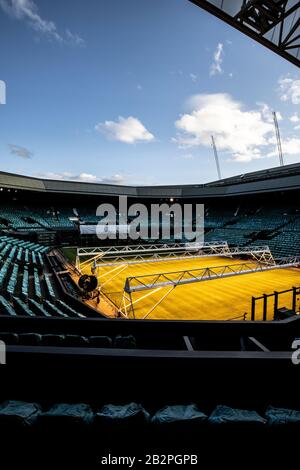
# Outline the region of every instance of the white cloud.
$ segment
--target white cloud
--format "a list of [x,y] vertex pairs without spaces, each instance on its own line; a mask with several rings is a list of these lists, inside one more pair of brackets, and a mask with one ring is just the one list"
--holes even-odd
[[137,87],[137,88],[140,92],[143,88],[141,84],[138,84]]
[[33,154],[31,151],[24,147],[22,147],[18,145],[13,144],[9,144],[10,153],[19,157],[26,159],[30,159],[33,155]]
[[96,177],[98,176],[91,174],[82,172],[78,177],[75,178],[81,181],[94,182],[96,182],[98,178]]
[[93,174],[83,172],[78,175],[67,172],[48,172],[44,173],[39,173],[35,176],[42,178],[58,180],[63,180],[74,181],[94,183],[111,184],[124,184],[125,178],[124,176],[117,174],[113,175],[109,177],[103,176],[105,177],[99,177]]
[[0,6],[5,13],[18,20],[24,20],[33,29],[38,33],[47,35],[48,37],[61,43],[67,43],[79,46],[83,46],[86,42],[77,35],[72,33],[67,29],[64,35],[60,34],[57,29],[56,24],[52,21],[43,19],[39,14],[37,5],[31,0],[0,0]]
[[300,157],[300,138],[293,137],[282,141],[282,145],[283,153],[286,155],[299,155]]
[[[260,111],[264,120],[270,123],[274,123],[274,118],[272,109],[265,103],[261,102],[257,102],[258,107],[259,105]],[[282,121],[283,119],[283,118],[280,112],[279,113],[277,110],[276,115],[278,121]]]
[[66,29],[66,38],[65,42],[68,42],[69,44],[81,47],[84,47],[85,45],[85,40],[83,39],[78,35],[74,33],[73,33],[68,29]]
[[130,116],[126,118],[120,116],[117,121],[106,121],[103,123],[99,123],[94,127],[97,131],[105,133],[107,137],[113,140],[131,144],[138,142],[149,142],[154,140],[154,136],[146,129],[139,119],[134,117]]
[[[292,157],[295,156],[299,157],[300,153],[300,138],[295,137],[291,137],[286,139],[281,137],[281,141],[283,156],[288,156]],[[278,157],[278,151],[276,138],[275,137],[269,140],[275,145],[272,151],[271,151],[266,155],[269,157]]]
[[193,82],[196,82],[197,80],[197,75],[193,73],[190,73],[190,77]]
[[274,133],[274,127],[266,116],[267,109],[266,105],[260,107],[256,110],[245,110],[241,102],[236,101],[228,94],[221,93],[219,94],[208,94],[196,95],[188,99],[189,113],[183,115],[175,123],[178,133],[175,141],[182,147],[189,147],[203,145],[207,147],[211,147],[211,136],[214,135],[218,149],[231,154],[231,158],[236,161],[251,161],[251,160],[265,157],[266,150],[269,150],[270,144],[269,139]]
[[300,120],[298,113],[294,113],[293,115],[289,117],[289,120],[293,123],[298,123]]
[[125,182],[125,177],[122,175],[116,174],[109,177],[103,177],[101,180],[102,183],[111,184],[124,184]]
[[210,67],[210,76],[212,76],[223,73],[222,65],[223,61],[224,47],[222,43],[218,43],[218,44],[213,56],[213,62]]
[[298,79],[293,79],[289,77],[284,77],[286,78],[282,78],[277,82],[279,83],[279,87],[280,99],[283,101],[289,101],[293,103],[294,104],[300,104],[300,80]]

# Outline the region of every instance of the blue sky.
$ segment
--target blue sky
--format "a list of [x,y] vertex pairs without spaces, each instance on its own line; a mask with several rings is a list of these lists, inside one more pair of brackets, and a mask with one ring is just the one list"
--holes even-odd
[[217,179],[210,141],[211,133],[216,137],[223,177],[278,165],[271,111],[277,110],[282,137],[285,163],[300,161],[300,74],[296,67],[192,4],[187,0],[8,0],[0,0],[0,79],[6,83],[6,105],[0,105],[0,170],[36,176],[133,184],[161,184],[200,183]]

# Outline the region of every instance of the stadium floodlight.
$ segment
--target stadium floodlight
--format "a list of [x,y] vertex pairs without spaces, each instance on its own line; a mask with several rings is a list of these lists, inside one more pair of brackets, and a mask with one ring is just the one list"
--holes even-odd
[[270,49],[300,68],[300,0],[188,0],[209,12]]

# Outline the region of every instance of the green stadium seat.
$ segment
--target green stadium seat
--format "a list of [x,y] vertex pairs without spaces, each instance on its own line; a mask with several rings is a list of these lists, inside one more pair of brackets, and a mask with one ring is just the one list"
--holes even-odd
[[17,316],[17,315],[14,309],[10,303],[2,296],[0,294],[0,310],[4,315]]

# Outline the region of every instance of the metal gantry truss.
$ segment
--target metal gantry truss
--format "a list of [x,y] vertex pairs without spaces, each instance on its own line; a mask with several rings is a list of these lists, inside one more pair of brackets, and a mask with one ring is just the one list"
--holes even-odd
[[[100,275],[97,273],[98,279],[101,279],[101,289],[115,277],[116,277],[131,264],[138,263],[150,263],[167,260],[198,258],[221,256],[231,258],[238,256],[247,258],[244,262],[234,264],[160,273],[148,275],[127,277],[119,307],[115,305],[120,315],[128,318],[135,317],[134,309],[136,304],[160,291],[161,295],[148,312],[144,314],[143,318],[147,318],[177,286],[187,284],[206,281],[239,275],[291,267],[300,265],[300,257],[294,257],[282,258],[275,261],[268,246],[233,247],[229,248],[228,243],[224,241],[214,241],[201,244],[193,243],[173,243],[140,245],[108,246],[77,249],[76,266],[79,270],[86,264],[92,264],[94,273],[105,266],[114,266]],[[133,299],[133,293],[143,293],[137,298]],[[83,256],[84,261],[80,262]]]
[[[209,267],[149,275],[128,277],[125,283],[122,301],[119,311],[120,315],[128,317],[131,316],[135,318],[134,305],[150,295],[156,293],[162,289],[167,288],[167,291],[162,291],[162,295],[151,308],[143,317],[145,320],[153,311],[177,286],[187,284],[225,278],[234,276],[287,268],[300,266],[300,257],[291,257],[279,259],[275,262],[269,250],[263,256],[259,257],[259,252],[253,251],[252,256],[253,262],[249,261],[242,263],[223,266]],[[149,292],[133,301],[132,293],[147,291]],[[249,250],[248,255],[251,254]]]
[[206,10],[267,47],[291,62],[300,67],[300,0],[188,0]]
[[[82,266],[93,263],[95,271],[99,267],[119,265],[122,262],[129,264],[144,262],[162,261],[162,259],[179,259],[193,256],[225,255],[230,251],[227,242],[223,241],[214,241],[202,243],[171,243],[157,244],[114,246],[109,246],[86,248],[77,248],[76,261],[76,268],[81,271]],[[85,259],[81,263],[81,258]]]

